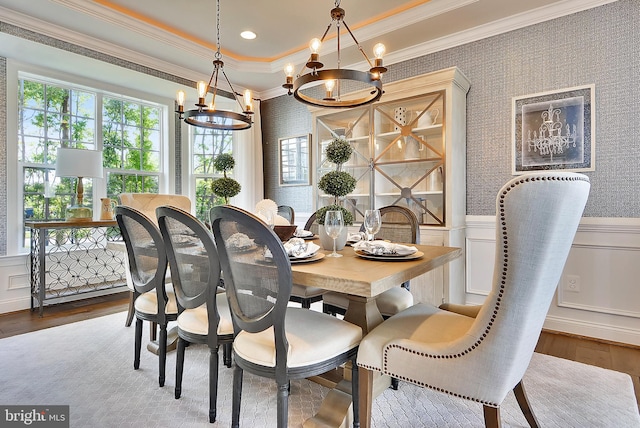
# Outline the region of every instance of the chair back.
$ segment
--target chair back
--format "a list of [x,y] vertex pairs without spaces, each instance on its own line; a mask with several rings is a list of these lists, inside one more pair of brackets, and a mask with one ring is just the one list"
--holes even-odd
[[217,287],[220,279],[220,267],[218,255],[212,235],[203,223],[189,213],[181,209],[168,206],[156,208],[158,223],[165,245],[175,294],[177,299],[179,314],[185,309],[194,309],[206,303],[209,320],[209,325],[215,335],[219,317],[217,313],[216,304]]
[[[386,240],[397,243],[407,243],[414,244],[419,243],[420,239],[419,224],[418,220],[413,211],[405,207],[394,205],[379,208],[382,224],[380,230],[376,235],[376,238]],[[359,230],[365,232],[364,223]]]
[[[135,294],[145,293],[155,289],[159,300],[166,303],[168,299],[164,285],[167,266],[167,259],[163,240],[158,228],[147,216],[135,209],[124,206],[117,206],[114,211],[127,251],[128,262],[131,279]],[[165,305],[158,304],[158,323],[163,322]]]
[[122,193],[118,196],[119,204],[133,208],[144,214],[153,222],[157,224],[156,215],[155,211],[157,207],[166,205],[176,207],[186,211],[191,211],[191,202],[188,196],[180,195],[166,194],[144,193]]
[[284,328],[284,320],[292,286],[292,276],[289,258],[279,238],[266,224],[253,214],[233,206],[216,206],[211,209],[210,214],[212,228],[220,259],[232,317],[236,334],[241,330],[253,333],[259,332],[273,326],[277,351],[278,364],[282,363],[286,365],[287,344]]
[[290,224],[293,225],[295,220],[295,214],[294,210],[291,206],[283,205],[279,205],[277,208],[277,214],[289,221]]
[[318,226],[319,226],[316,220],[317,216],[316,212],[314,212],[308,219],[306,223],[305,224],[304,229],[310,231],[316,235],[318,235]]
[[530,361],[556,288],[558,284],[588,197],[590,187],[589,178],[581,174],[561,172],[545,172],[525,175],[513,179],[504,185],[498,194],[496,204],[496,248],[492,289],[465,338],[473,338],[460,353],[476,354],[476,364],[472,364],[475,371],[474,377],[479,389],[486,389],[489,396],[497,394],[503,398],[521,379]]

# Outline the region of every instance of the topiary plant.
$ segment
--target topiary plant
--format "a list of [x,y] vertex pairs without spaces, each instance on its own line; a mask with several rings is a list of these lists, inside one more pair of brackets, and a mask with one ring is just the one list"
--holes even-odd
[[226,153],[217,156],[214,160],[213,166],[215,170],[223,173],[223,177],[218,178],[212,181],[211,186],[212,192],[216,195],[224,198],[227,205],[230,198],[240,193],[241,189],[240,183],[233,179],[227,176],[227,171],[230,171],[235,165],[235,160],[231,154]]
[[342,171],[342,164],[348,161],[352,154],[353,150],[349,142],[341,138],[335,138],[326,147],[325,152],[327,159],[336,165],[336,170],[327,173],[321,177],[318,183],[319,189],[328,194],[334,197],[333,205],[323,207],[316,211],[316,219],[317,223],[323,225],[326,211],[331,210],[339,210],[343,212],[343,220],[345,225],[353,225],[353,217],[351,213],[339,204],[339,198],[346,196],[354,190],[356,186],[356,180],[352,175],[346,172]]

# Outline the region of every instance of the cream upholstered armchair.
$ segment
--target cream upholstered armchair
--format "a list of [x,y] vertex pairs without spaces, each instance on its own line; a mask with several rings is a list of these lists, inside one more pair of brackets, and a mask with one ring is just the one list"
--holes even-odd
[[[143,214],[157,225],[156,208],[163,206],[172,206],[187,211],[191,211],[191,202],[188,196],[181,195],[165,194],[143,193],[122,193],[118,196],[119,204],[125,206],[135,209]],[[125,326],[130,326],[132,322],[134,314],[134,304],[135,298],[132,280],[129,272],[128,259],[125,257],[125,269],[127,285],[130,290],[129,306]],[[171,282],[170,271],[168,271],[166,280],[167,284]],[[151,335],[152,340],[155,340],[155,329],[153,329]]]
[[[455,312],[457,305],[438,308],[425,304],[418,304],[390,318],[371,331],[361,342],[357,362],[361,368],[360,375],[369,377],[378,372],[425,387],[484,404],[485,426],[500,427],[499,407],[507,394],[513,388],[518,402],[530,425],[536,427],[537,423],[526,397],[522,380],[531,358],[557,285],[559,281],[587,199],[590,186],[588,178],[580,173],[546,172],[520,176],[508,182],[499,192],[496,204],[496,249],[492,291],[480,308],[463,307],[463,314]],[[372,392],[360,390],[361,425],[365,428],[370,424]]]

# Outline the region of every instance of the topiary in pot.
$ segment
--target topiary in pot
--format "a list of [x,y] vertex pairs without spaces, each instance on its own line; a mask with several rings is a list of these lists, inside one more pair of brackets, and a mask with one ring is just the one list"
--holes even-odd
[[235,165],[235,160],[231,154],[226,153],[217,156],[214,161],[213,165],[215,170],[223,172],[223,177],[215,179],[211,184],[212,192],[216,195],[224,198],[227,205],[230,198],[240,193],[241,189],[240,183],[231,178],[227,177],[227,171],[230,171]]
[[349,142],[341,138],[335,138],[326,147],[325,152],[327,159],[336,165],[336,171],[331,171],[322,176],[318,183],[319,189],[335,198],[331,206],[323,207],[316,211],[316,219],[317,223],[323,225],[326,211],[331,210],[339,210],[343,211],[343,218],[345,226],[353,225],[353,216],[348,210],[339,204],[339,198],[346,196],[354,190],[356,186],[356,180],[352,175],[346,172],[342,171],[342,164],[348,161],[352,154],[353,150]]

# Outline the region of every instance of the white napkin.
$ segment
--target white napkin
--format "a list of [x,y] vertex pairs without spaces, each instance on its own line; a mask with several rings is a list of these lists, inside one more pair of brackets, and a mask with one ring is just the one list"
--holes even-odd
[[418,251],[416,247],[392,243],[380,240],[376,240],[372,241],[361,241],[354,244],[352,246],[355,250],[359,250],[372,255],[390,255],[407,256],[415,253]]
[[314,235],[313,232],[299,228],[297,228],[294,236],[298,238],[310,237]]
[[315,254],[320,248],[320,246],[312,242],[305,241],[300,238],[291,238],[290,240],[283,244],[284,247],[290,257],[295,258],[304,258],[309,257]]
[[363,233],[359,232],[358,233],[354,233],[348,234],[347,241],[351,243],[360,241],[360,240],[364,239],[364,237]]

